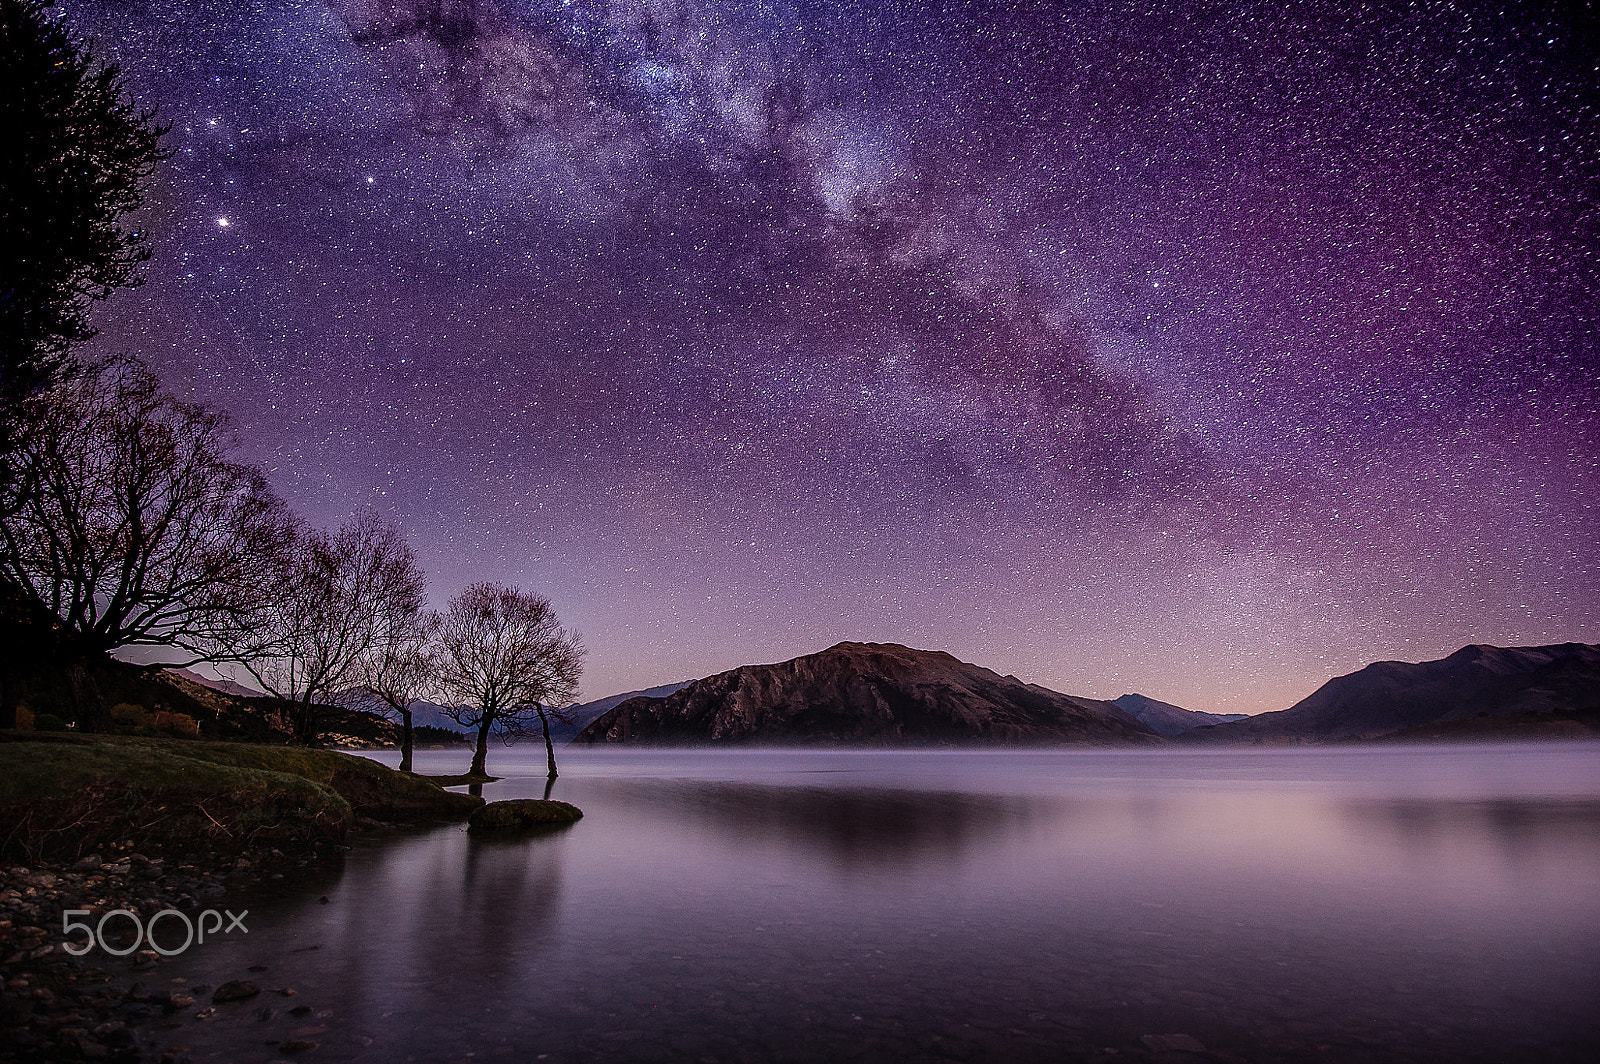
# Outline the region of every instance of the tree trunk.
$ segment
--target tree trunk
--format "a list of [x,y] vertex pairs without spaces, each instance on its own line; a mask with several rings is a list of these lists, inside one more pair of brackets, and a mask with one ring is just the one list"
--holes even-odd
[[65,652],[59,632],[62,626],[58,617],[41,602],[33,592],[6,575],[0,574],[0,728],[15,728],[20,705],[28,691],[31,680],[35,686],[43,674],[58,666]]
[[314,746],[316,741],[315,712],[313,697],[309,692],[305,699],[296,705],[294,712],[292,740],[294,744],[309,747]]
[[108,707],[98,684],[89,669],[87,661],[80,659],[67,664],[65,674],[75,711],[77,730],[88,733],[108,733],[112,731],[112,724]]
[[17,725],[17,686],[12,679],[12,667],[10,661],[0,661],[0,729],[15,729]]
[[486,776],[486,759],[488,735],[493,721],[493,716],[486,715],[479,725],[475,750],[469,774],[480,776]]
[[409,709],[401,709],[402,725],[401,759],[399,767],[399,771],[412,772],[413,738],[412,713]]
[[535,708],[540,718],[543,729],[543,736],[547,752],[548,770],[548,778],[554,780],[558,775],[550,732],[548,719],[544,710],[541,705],[535,702]]

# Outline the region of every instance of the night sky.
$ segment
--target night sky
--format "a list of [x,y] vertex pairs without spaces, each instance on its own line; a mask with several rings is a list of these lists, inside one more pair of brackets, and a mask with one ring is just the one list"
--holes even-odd
[[1593,23],[1524,3],[748,2],[109,0],[61,5],[70,26],[99,40],[173,129],[146,223],[156,235],[148,285],[102,307],[100,348],[143,354],[175,390],[232,411],[250,457],[305,518],[329,526],[368,506],[401,524],[418,550],[436,605],[474,579],[543,591],[590,645],[586,698],[815,651],[843,639],[904,641],[1080,695],[1144,693],[1199,710],[1283,709],[1331,676],[1380,659],[1426,660],[1470,643],[1600,642],[1600,111]]

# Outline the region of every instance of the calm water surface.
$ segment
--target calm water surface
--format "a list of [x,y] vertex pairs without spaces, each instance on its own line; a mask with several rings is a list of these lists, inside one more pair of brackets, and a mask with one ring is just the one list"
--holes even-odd
[[[227,903],[250,906],[249,935],[221,938],[157,969],[155,982],[255,978],[270,992],[164,1035],[202,1060],[281,1060],[274,1043],[292,1037],[319,1043],[306,1059],[632,1061],[855,1060],[1592,1061],[1600,1051],[1600,745],[1433,749],[1140,752],[712,752],[564,751],[554,795],[585,809],[579,824],[517,841],[478,841],[457,825],[369,834],[336,866]],[[544,794],[542,749],[492,750],[490,800]],[[467,753],[421,752],[419,772],[464,771]]]

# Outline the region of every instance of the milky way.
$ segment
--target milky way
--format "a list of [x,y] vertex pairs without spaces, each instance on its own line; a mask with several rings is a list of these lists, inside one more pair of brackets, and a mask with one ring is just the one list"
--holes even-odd
[[174,388],[232,410],[249,454],[306,517],[330,524],[368,506],[400,522],[416,544],[439,602],[473,579],[494,579],[546,592],[592,647],[585,692],[592,697],[868,638],[931,647],[1073,693],[1111,697],[1133,690],[1210,711],[1281,709],[1329,676],[1384,657],[1420,660],[1471,642],[1518,644],[1600,639],[1600,418],[1596,300],[1600,166],[1595,49],[1553,8],[1436,4],[499,2],[149,3],[68,4],[67,21],[101,42],[174,129],[148,221],[157,235],[148,285],[104,308],[100,344],[146,355]]

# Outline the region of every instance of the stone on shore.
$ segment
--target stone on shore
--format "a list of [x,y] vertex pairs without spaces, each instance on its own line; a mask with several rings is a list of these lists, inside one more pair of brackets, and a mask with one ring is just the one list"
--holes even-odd
[[212,997],[213,1003],[221,1003],[245,1000],[260,994],[260,989],[255,983],[248,981],[230,981],[217,988]]

